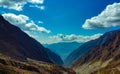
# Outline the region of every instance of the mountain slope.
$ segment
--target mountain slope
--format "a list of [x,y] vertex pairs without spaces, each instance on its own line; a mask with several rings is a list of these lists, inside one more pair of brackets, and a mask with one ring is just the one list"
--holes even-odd
[[62,66],[63,64],[63,62],[60,56],[53,52],[49,49],[46,48],[46,51],[48,55],[52,62],[58,65]]
[[75,74],[75,73],[72,69],[68,68],[63,68],[63,67],[52,64],[50,64],[43,62],[30,59],[29,59],[25,62],[17,61],[9,57],[2,54],[0,54],[0,74]]
[[91,41],[90,41],[81,45],[80,47],[76,49],[72,52],[71,52],[67,58],[65,60],[65,65],[69,67],[78,59],[84,54],[95,46],[99,44],[99,41],[93,40]]
[[48,58],[47,54],[44,49],[45,49],[41,44],[32,38],[30,37],[25,33],[18,28],[19,27],[14,26],[5,20],[4,19],[1,15],[0,18],[0,46],[1,44],[0,49],[0,53],[2,53],[16,59],[22,60],[28,58],[39,60],[47,62],[51,62],[52,61]]
[[[0,46],[1,44],[0,49],[0,53],[4,53],[3,54],[11,57],[18,60],[27,60],[25,59],[29,58],[33,59],[47,62],[51,63],[55,62],[54,63],[58,64],[56,60],[53,60],[55,59],[50,57],[54,56],[59,57],[58,55],[48,49],[44,48],[41,44],[34,39],[30,37],[25,33],[22,31],[17,27],[13,25],[8,22],[1,16],[0,17]],[[59,59],[61,60],[62,59],[58,58]],[[52,56],[51,54],[52,52]]]
[[62,59],[64,60],[70,53],[76,49],[81,45],[82,45],[82,43],[74,42],[59,42],[61,43],[48,44],[43,45],[48,48],[52,51],[56,53],[61,56]]
[[109,70],[110,71],[117,71],[117,73],[115,74],[119,74],[120,72],[119,68],[120,70],[120,30],[116,30],[114,31],[108,32],[104,34],[104,35],[99,38],[93,41],[96,41],[97,45],[96,45],[88,52],[84,55],[83,55],[74,63],[73,67],[76,71],[79,74],[92,74],[90,73],[95,74],[99,73],[102,74],[111,74],[107,71]]

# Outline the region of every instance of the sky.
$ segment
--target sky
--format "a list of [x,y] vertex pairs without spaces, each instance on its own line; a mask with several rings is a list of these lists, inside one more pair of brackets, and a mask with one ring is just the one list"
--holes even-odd
[[120,27],[120,0],[0,0],[0,14],[7,20],[14,25],[19,27],[22,30],[32,37],[39,41],[40,43],[45,44],[49,44],[61,42],[74,42],[74,41],[82,43],[98,38],[106,32],[113,30],[119,29]]

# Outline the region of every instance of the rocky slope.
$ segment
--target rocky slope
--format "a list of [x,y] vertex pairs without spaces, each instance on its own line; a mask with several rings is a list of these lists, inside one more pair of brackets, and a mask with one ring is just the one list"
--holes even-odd
[[[74,63],[73,68],[76,70],[77,74],[99,74],[97,73],[102,74],[110,74],[110,72],[115,72],[111,74],[120,74],[120,30],[116,30],[114,31],[108,32],[104,34],[104,35],[99,38],[93,41],[97,42],[96,43],[94,47],[88,52],[84,55],[83,55]],[[90,45],[89,43],[88,45]]]
[[75,74],[75,73],[72,69],[68,68],[63,68],[63,67],[52,64],[50,64],[40,61],[33,60],[28,58],[26,62],[16,61],[16,60],[9,57],[5,55],[1,54],[0,55],[0,74]]

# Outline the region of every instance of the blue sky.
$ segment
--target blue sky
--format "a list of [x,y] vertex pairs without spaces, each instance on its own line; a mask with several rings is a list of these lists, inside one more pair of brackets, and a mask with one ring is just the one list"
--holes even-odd
[[102,35],[104,33],[108,31],[114,30],[120,28],[120,15],[117,14],[120,14],[120,0],[77,0],[34,0],[19,0],[15,1],[11,0],[0,0],[0,12],[5,18],[7,20],[13,24],[19,27],[24,31],[42,43],[47,43],[66,42],[70,42],[74,41],[81,42],[87,42],[87,41],[95,39]]

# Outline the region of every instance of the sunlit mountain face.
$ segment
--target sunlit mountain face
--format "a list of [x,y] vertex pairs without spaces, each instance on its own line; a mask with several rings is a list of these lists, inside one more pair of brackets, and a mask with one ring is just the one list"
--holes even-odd
[[[94,61],[99,61],[97,60],[92,60],[90,57],[95,58],[97,56],[98,52],[109,53],[108,56],[118,56],[117,59],[119,59],[119,55],[113,55],[116,54],[111,51],[111,53],[107,52],[107,49],[105,47],[110,49],[114,48],[116,52],[117,48],[117,47],[112,46],[114,47],[111,48],[106,45],[97,44],[96,42],[104,36],[104,38],[100,41],[104,42],[106,39],[107,44],[111,44],[116,45],[119,47],[118,43],[116,43],[119,38],[119,32],[115,33],[118,34],[113,36],[115,37],[110,37],[113,35],[105,36],[104,35],[104,34],[115,31],[120,29],[120,0],[98,0],[100,1],[92,0],[60,0],[8,0],[0,0],[0,32],[0,54],[4,55],[5,56],[15,58],[14,60],[20,59],[19,60],[19,61],[23,60],[23,57],[25,62],[28,58],[35,60],[45,62],[49,64],[53,64],[57,66],[57,65],[71,67],[75,69],[75,71],[79,71],[80,67],[82,69],[81,65],[85,66],[84,65],[83,63],[87,63],[86,68],[90,67],[89,62]],[[105,66],[101,68],[100,67],[100,71],[105,71],[102,69],[107,69],[106,67],[110,67],[110,66]],[[65,73],[62,70],[63,74],[64,74],[69,73],[69,69],[64,68],[66,69]],[[105,54],[101,54],[100,58],[104,59]],[[115,38],[114,42],[110,41],[107,39],[113,40],[110,38]],[[5,52],[10,49],[8,48],[11,48],[10,52]],[[119,65],[119,60],[118,60],[116,65]],[[103,52],[102,48],[104,48],[105,50]],[[93,73],[97,73],[96,71],[94,72],[90,72]],[[15,28],[11,27],[11,25],[15,27]],[[20,33],[16,32],[20,30]],[[99,51],[95,49],[99,48]],[[83,61],[79,60],[83,58]],[[111,61],[112,64],[113,63],[115,61]],[[88,70],[92,71],[91,68]],[[7,39],[9,44],[7,44]],[[15,49],[15,51],[11,50]],[[93,53],[95,54],[91,54],[91,52]],[[75,72],[72,70],[74,74]],[[98,70],[98,67],[97,69],[94,70]],[[25,35],[26,37],[23,36]],[[94,50],[96,51],[91,51]],[[112,58],[114,57],[109,57]],[[95,66],[96,68],[96,63]]]

